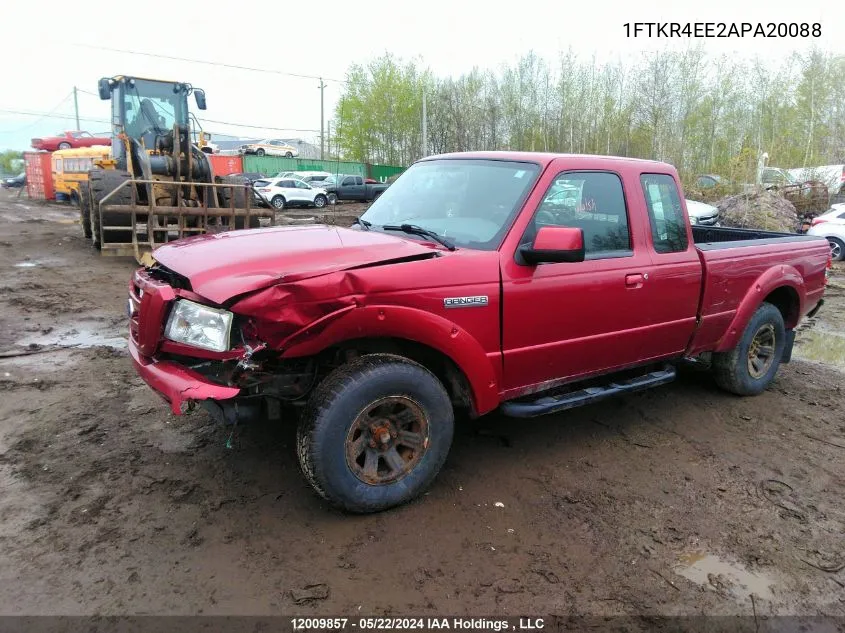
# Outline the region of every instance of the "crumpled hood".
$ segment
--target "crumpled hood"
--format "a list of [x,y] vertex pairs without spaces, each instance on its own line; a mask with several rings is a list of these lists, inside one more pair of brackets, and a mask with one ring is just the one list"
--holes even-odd
[[188,279],[194,292],[221,305],[232,297],[277,283],[304,279],[350,268],[376,264],[391,260],[432,254],[432,247],[388,234],[323,225],[273,227],[199,235],[164,245],[154,251],[153,256],[157,262]]

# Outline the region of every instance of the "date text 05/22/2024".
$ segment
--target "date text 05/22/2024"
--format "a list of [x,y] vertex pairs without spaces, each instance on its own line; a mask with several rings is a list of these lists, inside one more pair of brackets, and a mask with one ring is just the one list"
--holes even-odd
[[691,23],[667,22],[637,22],[623,24],[626,37],[667,38],[745,38],[821,38],[822,27],[820,23],[795,22],[789,23],[782,22],[756,23],[695,22]]
[[469,631],[540,631],[545,627],[544,618],[531,618],[527,617],[513,618],[444,617],[426,617],[420,618],[406,617],[322,618],[298,617],[290,620],[293,631],[305,631],[348,630],[352,629],[380,631],[435,631],[446,630]]

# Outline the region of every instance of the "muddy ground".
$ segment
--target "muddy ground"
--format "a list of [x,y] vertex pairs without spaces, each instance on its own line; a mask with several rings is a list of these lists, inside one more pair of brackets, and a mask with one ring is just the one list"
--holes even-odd
[[823,312],[800,332],[794,362],[783,367],[773,388],[757,398],[738,398],[718,391],[707,374],[686,372],[674,385],[530,422],[492,416],[460,425],[449,460],[428,495],[413,504],[374,516],[347,516],[328,508],[311,491],[297,470],[293,423],[247,427],[227,449],[228,432],[200,412],[178,419],[135,375],[126,352],[125,291],[134,262],[99,256],[82,237],[72,209],[21,200],[0,191],[0,352],[38,352],[0,361],[0,614],[534,614],[845,614],[845,280],[845,267],[836,267]]

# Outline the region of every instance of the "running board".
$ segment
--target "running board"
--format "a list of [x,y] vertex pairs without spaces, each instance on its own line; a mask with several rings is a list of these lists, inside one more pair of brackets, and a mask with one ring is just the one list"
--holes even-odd
[[611,382],[606,385],[584,388],[579,390],[558,395],[546,395],[530,401],[511,401],[501,404],[500,411],[505,415],[518,418],[530,418],[562,411],[599,401],[612,396],[639,391],[672,382],[676,376],[675,366],[667,365],[663,369],[629,379]]

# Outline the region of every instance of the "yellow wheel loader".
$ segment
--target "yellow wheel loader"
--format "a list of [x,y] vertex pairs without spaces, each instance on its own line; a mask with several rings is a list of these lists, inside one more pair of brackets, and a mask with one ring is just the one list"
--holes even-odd
[[[99,79],[99,98],[111,101],[112,139],[111,158],[97,162],[97,167],[89,171],[86,185],[79,195],[83,232],[104,255],[133,256],[140,264],[151,264],[151,251],[166,242],[201,233],[260,227],[262,217],[275,224],[273,210],[255,206],[253,192],[246,179],[234,176],[215,179],[205,145],[207,138],[188,108],[188,96],[194,95],[198,109],[206,110],[205,92],[189,84],[125,76]],[[198,131],[200,139],[195,144],[192,139]]]

